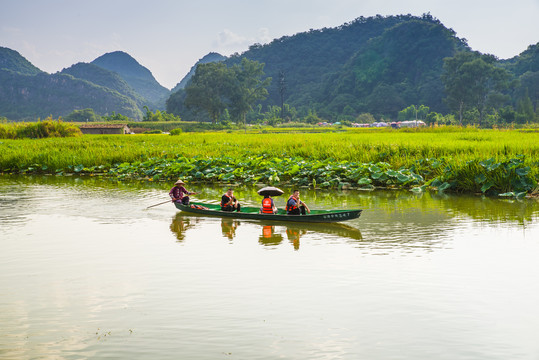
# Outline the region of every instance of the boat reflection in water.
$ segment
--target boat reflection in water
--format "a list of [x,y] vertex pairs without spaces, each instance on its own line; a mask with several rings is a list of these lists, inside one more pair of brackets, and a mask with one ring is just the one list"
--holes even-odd
[[262,227],[262,233],[259,237],[259,242],[261,245],[270,246],[274,246],[278,245],[282,242],[283,238],[282,234],[278,233],[275,232],[275,225],[265,225],[263,226]]
[[170,229],[175,235],[178,241],[181,242],[185,240],[186,232],[187,230],[195,227],[202,219],[195,217],[182,216],[178,214],[172,218],[172,223],[171,221]]
[[223,236],[224,236],[230,240],[233,240],[236,234],[236,230],[240,223],[237,219],[225,218],[223,218],[221,222],[221,228]]
[[[352,240],[357,241],[363,240],[360,230],[351,226],[340,223],[283,223],[274,221],[240,220],[229,218],[221,218],[220,221],[222,236],[232,241],[237,236],[238,228],[242,225],[243,230],[239,230],[242,235],[249,234],[258,234],[258,243],[263,246],[272,247],[280,245],[285,238],[293,245],[294,249],[298,250],[300,245],[300,239],[306,235],[313,234],[320,238],[320,235],[330,235]],[[172,219],[170,229],[175,235],[178,241],[185,241],[187,230],[192,229],[196,227],[201,228],[205,225],[215,224],[214,219],[207,223],[207,217],[195,214],[177,213]]]

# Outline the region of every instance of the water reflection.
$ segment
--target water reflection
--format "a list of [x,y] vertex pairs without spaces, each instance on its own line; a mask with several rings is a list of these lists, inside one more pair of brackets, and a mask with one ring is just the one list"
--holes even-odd
[[[309,234],[314,235],[315,238],[323,238],[329,235],[338,238],[342,238],[359,242],[364,240],[360,230],[350,225],[339,223],[318,224],[302,223],[292,223],[288,224],[280,222],[270,221],[242,221],[230,218],[220,218],[221,232],[222,236],[231,241],[235,239],[239,230],[241,224],[244,229],[243,235],[258,234],[258,243],[263,246],[268,247],[274,247],[280,245],[285,237],[293,246],[295,250],[299,249],[300,244],[300,240],[304,235]],[[170,229],[178,241],[184,241],[186,237],[186,233],[199,226],[208,225],[215,220],[202,215],[179,212],[172,218]]]
[[187,230],[191,229],[196,227],[201,220],[201,218],[195,217],[183,216],[179,213],[174,217],[173,217],[170,225],[170,229],[175,235],[179,243],[185,240]]
[[276,232],[275,229],[275,225],[263,225],[262,228],[262,233],[259,237],[259,242],[261,245],[268,246],[274,246],[278,245],[282,242],[283,238],[282,234]]
[[221,222],[221,228],[223,236],[229,239],[229,240],[233,240],[236,234],[236,230],[237,228],[240,224],[239,220],[230,218],[223,218]]

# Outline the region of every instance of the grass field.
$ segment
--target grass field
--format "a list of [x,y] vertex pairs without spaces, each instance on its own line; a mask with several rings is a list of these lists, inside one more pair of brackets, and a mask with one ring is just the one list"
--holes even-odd
[[[352,186],[375,185],[392,185],[413,186],[425,184],[437,178],[444,183],[458,181],[447,174],[468,178],[473,185],[462,186],[458,184],[451,185],[455,190],[474,191],[487,187],[487,191],[497,186],[483,186],[490,181],[499,183],[500,174],[492,174],[505,166],[508,173],[506,177],[525,176],[529,185],[520,188],[529,191],[536,186],[539,175],[539,133],[512,130],[444,129],[439,128],[408,132],[387,130],[357,129],[341,132],[313,133],[248,133],[242,131],[198,133],[185,133],[178,135],[85,136],[73,138],[55,138],[32,140],[0,140],[0,172],[37,172],[54,173],[77,172],[106,172],[123,176],[130,175],[158,180],[182,177],[198,181],[249,182],[257,181],[278,183],[298,181],[298,176],[302,176],[301,185],[336,187],[349,182]],[[376,177],[381,172],[391,171],[401,171],[401,179],[411,174],[420,175],[422,179],[414,181],[386,181],[379,184]],[[344,172],[367,167],[378,164],[379,171],[356,172],[356,176],[350,177]],[[333,174],[322,176],[312,171],[323,167]],[[233,177],[227,175],[241,166],[244,172],[253,170],[246,175],[236,173]],[[498,192],[520,187],[506,184]]]

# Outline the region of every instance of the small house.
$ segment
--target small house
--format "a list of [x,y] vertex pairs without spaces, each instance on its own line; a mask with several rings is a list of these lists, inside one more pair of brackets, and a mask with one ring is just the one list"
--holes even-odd
[[131,134],[131,131],[127,125],[128,124],[90,124],[86,123],[79,126],[82,133],[85,134]]

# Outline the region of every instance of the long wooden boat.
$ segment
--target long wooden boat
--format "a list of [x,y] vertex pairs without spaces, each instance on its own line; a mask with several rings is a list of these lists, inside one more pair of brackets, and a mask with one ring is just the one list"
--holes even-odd
[[362,210],[311,210],[310,214],[302,215],[287,215],[285,210],[279,209],[277,214],[261,214],[258,207],[252,207],[242,206],[240,212],[235,211],[233,212],[220,211],[220,204],[210,204],[198,202],[192,202],[188,205],[184,205],[180,203],[175,203],[175,206],[180,210],[190,213],[202,214],[212,216],[237,218],[242,219],[267,220],[294,222],[303,222],[320,223],[337,222],[349,220],[357,218],[361,215]]

